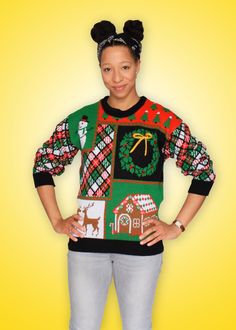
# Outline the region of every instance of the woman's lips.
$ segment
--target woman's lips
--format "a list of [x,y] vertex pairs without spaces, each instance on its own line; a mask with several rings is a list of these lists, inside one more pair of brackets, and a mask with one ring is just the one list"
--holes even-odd
[[121,86],[114,86],[113,88],[117,91],[122,91],[126,86],[127,85],[123,85]]

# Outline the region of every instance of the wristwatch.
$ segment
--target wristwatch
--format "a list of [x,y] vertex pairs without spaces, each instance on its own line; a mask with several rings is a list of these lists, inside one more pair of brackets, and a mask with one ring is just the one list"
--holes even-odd
[[173,224],[177,225],[176,226],[182,230],[182,232],[185,231],[185,227],[183,225],[180,220],[177,219],[173,221]]

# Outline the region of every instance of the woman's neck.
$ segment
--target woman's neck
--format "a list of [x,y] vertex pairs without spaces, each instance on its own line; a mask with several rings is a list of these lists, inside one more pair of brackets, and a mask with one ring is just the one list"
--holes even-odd
[[111,107],[119,109],[125,111],[131,107],[135,104],[140,100],[140,97],[139,97],[136,92],[135,94],[131,94],[129,95],[125,98],[117,98],[116,96],[112,95],[111,95],[108,97],[107,102]]

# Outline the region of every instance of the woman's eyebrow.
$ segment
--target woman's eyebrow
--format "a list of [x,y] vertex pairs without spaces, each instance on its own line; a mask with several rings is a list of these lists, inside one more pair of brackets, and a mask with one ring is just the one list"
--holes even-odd
[[[128,60],[123,61],[119,62],[120,63],[132,63]],[[112,63],[103,63],[102,66],[105,65],[110,65]]]

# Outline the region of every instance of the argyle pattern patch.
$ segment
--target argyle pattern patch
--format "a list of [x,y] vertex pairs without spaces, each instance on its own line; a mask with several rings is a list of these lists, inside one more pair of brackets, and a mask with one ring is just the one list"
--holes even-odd
[[49,139],[43,143],[42,147],[38,148],[35,156],[33,169],[33,173],[46,172],[50,173],[52,175],[61,175],[65,170],[65,166],[71,164],[73,160],[79,149],[71,142],[68,126],[68,118],[66,118],[58,123]]
[[186,123],[182,122],[172,133],[170,137],[166,142],[163,151],[166,159],[170,157],[176,159],[176,166],[181,168],[181,172],[185,175],[192,175],[196,179],[207,181],[214,181],[215,177],[215,174],[213,170],[213,163],[208,154],[206,150],[206,146],[202,142],[197,140],[191,133],[189,127]]
[[113,145],[114,133],[114,129],[111,125],[107,124],[98,124],[97,128],[96,137],[95,147],[90,151],[84,153],[84,163],[83,172],[80,178],[80,190],[79,194],[83,196],[90,196],[105,197],[109,196],[110,191],[111,175],[112,149]]

